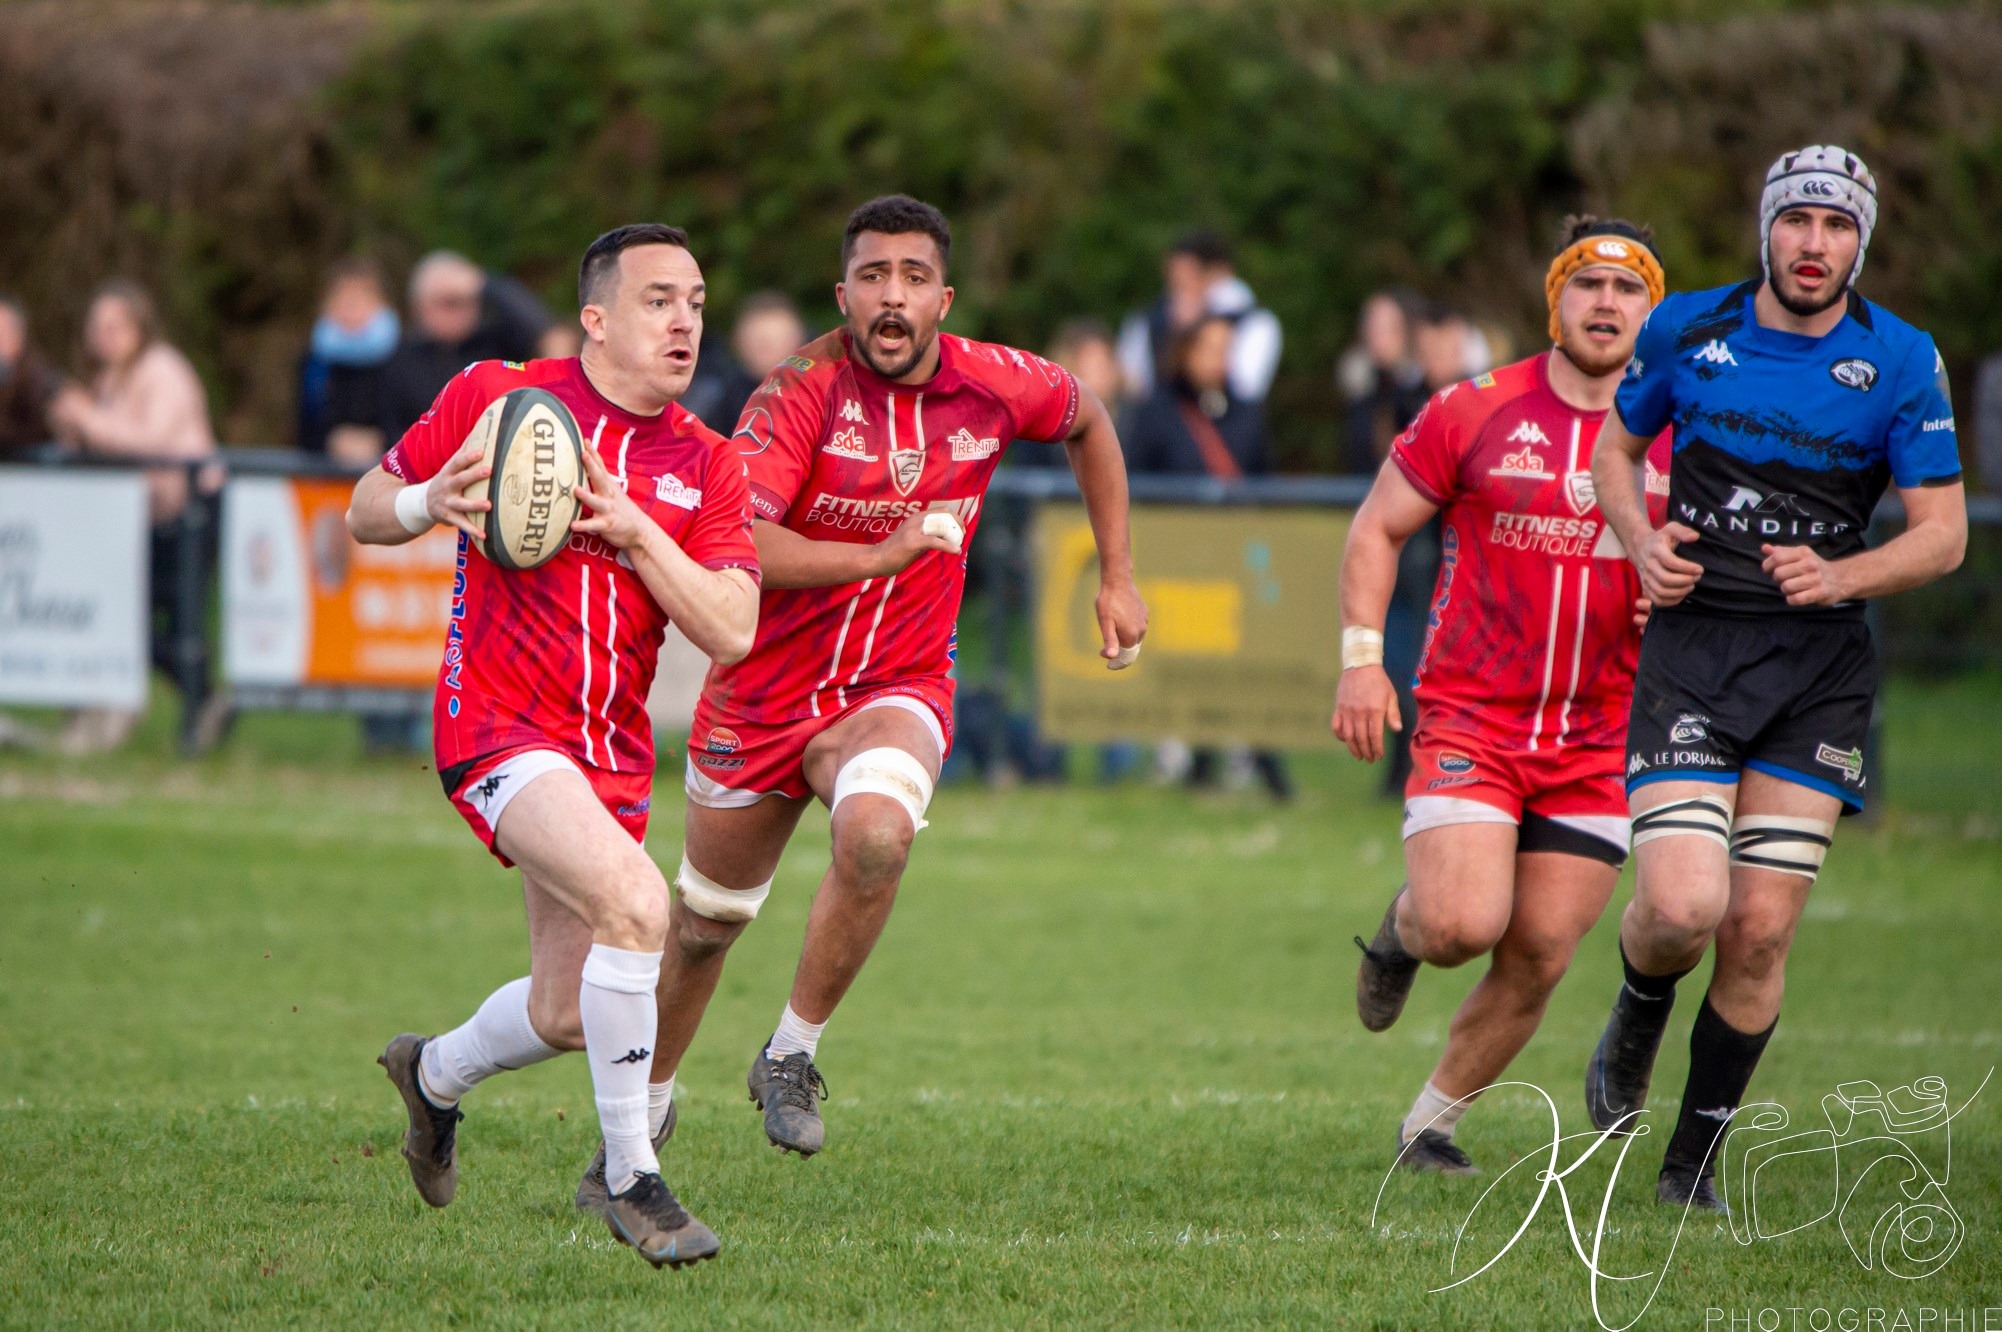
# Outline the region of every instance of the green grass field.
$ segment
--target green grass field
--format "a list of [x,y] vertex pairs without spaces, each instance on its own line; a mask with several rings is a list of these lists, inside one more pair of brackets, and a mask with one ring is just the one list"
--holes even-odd
[[[741,1076],[783,1003],[808,901],[826,856],[825,817],[806,820],[763,917],[740,946],[684,1072],[682,1126],[666,1157],[669,1180],[726,1241],[721,1260],[684,1273],[653,1272],[568,1205],[596,1132],[586,1068],[569,1059],[494,1080],[467,1099],[459,1200],[440,1214],[419,1203],[396,1153],[402,1111],[373,1058],[394,1032],[446,1028],[527,963],[517,886],[482,854],[417,762],[364,761],[340,720],[249,717],[224,753],[191,765],[167,757],[160,717],[137,753],[83,763],[0,758],[0,1327],[1342,1326],[1396,1328],[1592,1327],[1591,1289],[1555,1196],[1494,1270],[1450,1292],[1455,1231],[1489,1180],[1550,1137],[1541,1104],[1528,1092],[1497,1092],[1468,1115],[1458,1138],[1489,1170],[1488,1181],[1397,1178],[1370,1224],[1396,1124],[1427,1072],[1473,971],[1425,973],[1398,1027],[1369,1037],[1353,1017],[1354,933],[1369,933],[1400,873],[1395,812],[1346,759],[1306,762],[1296,805],[1125,787],[942,792],[885,941],[822,1043],[830,1148],[808,1163],[767,1148]],[[1873,828],[1845,827],[1807,913],[1783,1019],[1752,1092],[1788,1104],[1797,1130],[1823,1123],[1818,1102],[1840,1082],[1943,1076],[1957,1106],[2001,1059],[2002,678],[1892,691],[1890,807]],[[2002,1085],[1992,1085],[1952,1127],[1950,1196],[1966,1238],[1947,1266],[1918,1281],[1862,1268],[1833,1222],[1746,1246],[1709,1221],[1682,1234],[1642,1329],[1724,1329],[1724,1311],[1802,1308],[1921,1311],[2002,1305]],[[1570,1133],[1583,1128],[1580,1076],[1618,977],[1610,918],[1592,936],[1515,1075],[1549,1090]],[[1611,1273],[1661,1272],[1677,1218],[1651,1204],[1662,1131],[1640,1145],[1613,1193],[1602,1266]],[[1500,1186],[1465,1232],[1458,1276],[1501,1248],[1537,1190],[1525,1167]],[[1698,986],[1687,984],[1656,1084],[1656,1110],[1673,1113]],[[1762,1206],[1811,1218],[1832,1183],[1805,1167],[1761,1191]],[[650,845],[665,864],[677,854],[678,780],[663,782]],[[1594,1163],[1566,1180],[1580,1228],[1591,1227],[1608,1174]],[[1630,1322],[1652,1278],[1602,1286],[1606,1322]],[[1936,1134],[1920,1152],[1938,1175],[1946,1156]]]

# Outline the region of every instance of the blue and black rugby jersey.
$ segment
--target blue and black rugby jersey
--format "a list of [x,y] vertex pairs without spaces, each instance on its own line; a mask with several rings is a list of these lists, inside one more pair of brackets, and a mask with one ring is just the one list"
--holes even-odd
[[[1704,612],[1828,614],[1830,608],[1788,606],[1776,583],[1761,569],[1761,544],[1809,546],[1827,560],[1850,556],[1864,549],[1864,532],[1889,480],[1904,488],[1953,483],[1961,474],[1946,375],[1931,338],[1886,310],[1850,292],[1847,316],[1820,339],[1761,327],[1754,314],[1755,280],[1735,287],[1670,295],[1652,310],[1616,399],[1620,417],[1631,433],[1650,439],[1671,423],[1675,430],[1668,517],[1700,531],[1701,539],[1678,550],[1706,570],[1681,607]],[[1860,601],[1832,608],[1844,616],[1861,614]]]

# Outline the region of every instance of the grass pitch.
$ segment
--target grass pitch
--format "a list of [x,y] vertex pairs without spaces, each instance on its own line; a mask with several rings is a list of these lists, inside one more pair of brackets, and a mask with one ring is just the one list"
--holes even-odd
[[[1461,1231],[1483,1187],[1550,1138],[1542,1101],[1522,1089],[1490,1095],[1460,1128],[1485,1180],[1393,1179],[1372,1224],[1397,1122],[1423,1080],[1474,971],[1425,972],[1399,1026],[1370,1037],[1353,1017],[1354,933],[1369,934],[1399,876],[1396,811],[1346,759],[1305,763],[1298,804],[1127,787],[941,792],[886,939],[822,1043],[830,1148],[808,1163],[767,1148],[741,1078],[780,1009],[826,844],[825,818],[808,816],[763,917],[740,945],[684,1072],[682,1126],[665,1159],[670,1182],[726,1241],[717,1263],[656,1274],[568,1205],[597,1135],[586,1068],[570,1059],[493,1080],[466,1100],[459,1201],[440,1214],[419,1203],[396,1151],[402,1112],[373,1058],[396,1031],[447,1028],[527,963],[517,888],[479,849],[418,763],[360,760],[350,723],[250,717],[226,752],[194,765],[167,758],[162,724],[134,754],[82,763],[0,759],[0,1327],[1211,1326],[1592,1327],[1592,1288],[1553,1192],[1519,1242],[1483,1276],[1435,1294],[1503,1248],[1537,1193],[1532,1164],[1509,1174]],[[1789,1106],[1793,1131],[1826,1126],[1820,1100],[1842,1082],[1943,1076],[1957,1107],[2002,1058],[2002,797],[2002,679],[1893,690],[1888,808],[1874,828],[1843,827],[1800,934],[1782,1023],[1752,1090]],[[1650,1201],[1665,1125],[1640,1144],[1612,1193],[1603,1257],[1599,1297],[1607,1324],[1629,1324],[1660,1277],[1642,1329],[1724,1328],[1729,1315],[1824,1327],[1812,1310],[1886,1309],[1886,1319],[2002,1305],[2002,1085],[1993,1085],[1952,1125],[1948,1197],[1964,1233],[1951,1261],[1916,1281],[1858,1262],[1835,1219],[1744,1246],[1714,1222],[1676,1223]],[[1580,1077],[1619,974],[1608,913],[1513,1075],[1549,1090],[1568,1133],[1583,1129]],[[1808,1221],[1827,1206],[1835,1171],[1824,1155],[1762,1184],[1758,1204],[1769,1230]],[[1656,1083],[1655,1110],[1671,1122],[1703,972],[1686,985]],[[1586,1244],[1609,1176],[1596,1160],[1564,1181]],[[650,844],[666,865],[677,850],[678,781],[663,781]],[[1888,1203],[1878,1187],[1844,1219],[1863,1232]],[[1912,1143],[1935,1177],[1949,1169],[1937,1132]],[[1915,1262],[1946,1233],[1907,1237]]]

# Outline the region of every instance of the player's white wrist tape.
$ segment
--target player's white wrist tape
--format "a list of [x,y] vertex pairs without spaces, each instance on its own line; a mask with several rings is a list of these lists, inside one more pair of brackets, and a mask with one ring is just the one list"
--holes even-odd
[[964,527],[952,513],[934,512],[924,515],[920,528],[926,536],[942,537],[947,540],[953,553],[958,553],[963,549]]
[[394,501],[394,511],[399,522],[406,530],[414,534],[423,534],[436,524],[427,511],[427,486],[420,483],[405,486],[397,492]]
[[1342,630],[1341,665],[1343,671],[1364,665],[1380,665],[1383,660],[1384,635],[1380,630],[1361,626],[1353,626]]
[[1108,669],[1115,671],[1126,669],[1134,664],[1140,652],[1141,643],[1119,647],[1116,656],[1107,662]]

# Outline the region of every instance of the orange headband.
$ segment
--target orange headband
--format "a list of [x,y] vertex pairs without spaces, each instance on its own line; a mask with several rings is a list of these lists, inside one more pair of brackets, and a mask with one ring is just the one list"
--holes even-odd
[[1551,263],[1546,276],[1546,294],[1550,312],[1548,331],[1553,343],[1562,341],[1558,307],[1562,292],[1571,279],[1587,268],[1609,266],[1624,268],[1639,276],[1648,290],[1651,305],[1660,303],[1665,293],[1665,277],[1661,266],[1648,247],[1638,241],[1615,235],[1601,234],[1581,238],[1561,252]]

